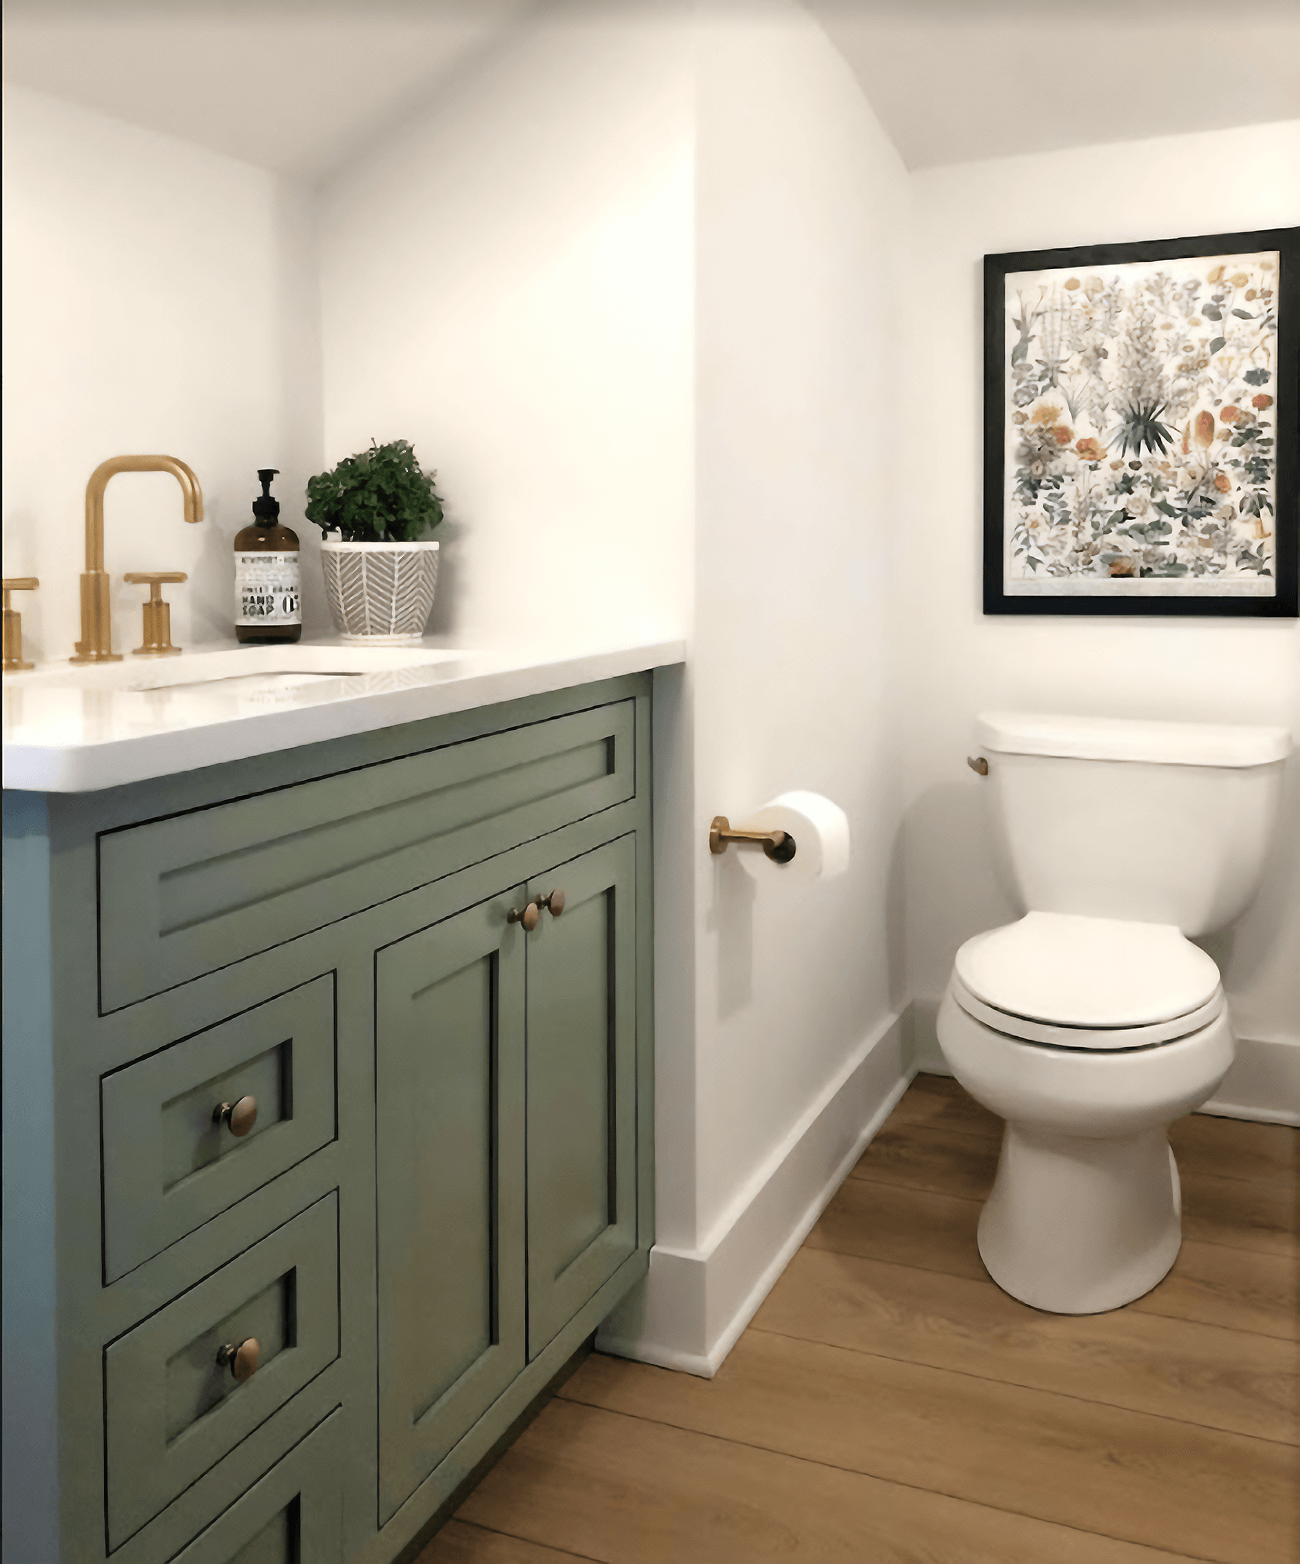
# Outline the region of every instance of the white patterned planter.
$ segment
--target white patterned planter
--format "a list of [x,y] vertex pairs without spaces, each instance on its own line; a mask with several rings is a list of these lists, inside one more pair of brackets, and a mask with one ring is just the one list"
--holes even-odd
[[421,639],[434,599],[438,569],[439,542],[321,542],[321,554],[326,593],[335,623],[344,640],[362,640],[370,644],[408,644]]

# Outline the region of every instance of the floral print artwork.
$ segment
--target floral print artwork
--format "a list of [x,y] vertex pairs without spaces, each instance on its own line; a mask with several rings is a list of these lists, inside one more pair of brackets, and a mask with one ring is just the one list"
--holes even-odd
[[1262,252],[1006,274],[1004,592],[1008,595],[1196,595],[1271,596],[1275,594],[1277,323],[1278,252]]

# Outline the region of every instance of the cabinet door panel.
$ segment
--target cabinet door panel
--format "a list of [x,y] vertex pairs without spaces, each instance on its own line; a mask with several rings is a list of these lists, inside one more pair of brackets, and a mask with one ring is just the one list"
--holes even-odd
[[559,919],[544,915],[528,942],[528,1063],[529,1357],[535,1357],[636,1248],[635,838],[628,836],[564,865],[528,888],[532,897],[563,889],[566,903]]
[[386,1521],[524,1366],[524,1221],[523,1140],[524,932],[505,917],[524,897],[520,888],[417,932],[379,952],[376,958],[377,1178],[379,1316],[380,1523]]

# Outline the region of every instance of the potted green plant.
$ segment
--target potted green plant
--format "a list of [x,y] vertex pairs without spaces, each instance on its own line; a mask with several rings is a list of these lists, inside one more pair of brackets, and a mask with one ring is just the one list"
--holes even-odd
[[439,543],[423,536],[441,521],[444,509],[434,484],[436,473],[421,470],[410,442],[400,439],[381,446],[372,441],[370,449],[343,459],[332,469],[308,479],[305,518],[322,529],[322,562],[326,591],[336,626],[345,639],[390,645],[418,641],[423,634],[436,590]]

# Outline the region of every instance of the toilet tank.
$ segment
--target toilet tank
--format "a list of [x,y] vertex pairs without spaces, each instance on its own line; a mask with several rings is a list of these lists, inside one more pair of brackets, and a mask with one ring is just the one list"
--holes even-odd
[[1025,909],[1174,924],[1191,937],[1221,928],[1239,917],[1257,890],[1279,808],[1283,766],[1291,744],[1286,729],[994,712],[977,718],[978,749],[987,761],[986,795],[1000,869]]

